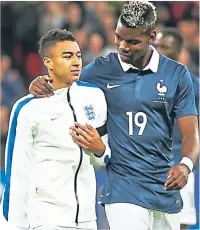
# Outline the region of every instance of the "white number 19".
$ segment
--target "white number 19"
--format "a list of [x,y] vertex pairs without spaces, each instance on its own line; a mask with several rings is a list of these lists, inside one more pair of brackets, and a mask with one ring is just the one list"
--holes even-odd
[[[135,125],[139,127],[140,128],[138,134],[138,135],[142,135],[146,126],[147,122],[147,118],[146,114],[142,112],[137,112],[139,113],[136,113],[134,117],[134,121]],[[129,135],[133,135],[133,112],[126,112],[126,114],[129,118]],[[142,117],[142,122],[139,122],[139,117]]]

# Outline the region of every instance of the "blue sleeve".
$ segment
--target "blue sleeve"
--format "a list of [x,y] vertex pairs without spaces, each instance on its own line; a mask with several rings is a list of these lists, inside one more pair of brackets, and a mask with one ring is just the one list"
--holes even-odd
[[187,68],[184,68],[182,71],[178,86],[177,91],[176,99],[174,109],[175,117],[178,118],[185,116],[192,115],[198,115],[195,103],[195,98],[192,80],[191,77],[191,76]]
[[191,79],[192,77],[194,91],[195,97],[195,101],[198,112],[199,114],[199,85],[200,81],[199,77],[191,73]]

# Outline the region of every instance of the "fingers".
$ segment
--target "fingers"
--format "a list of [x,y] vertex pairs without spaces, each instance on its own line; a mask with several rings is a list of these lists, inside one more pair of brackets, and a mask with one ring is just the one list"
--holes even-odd
[[175,178],[173,171],[170,175],[170,171],[167,178],[167,181],[164,186],[166,191],[170,185],[174,182]]
[[86,126],[81,124],[77,122],[75,122],[75,126],[80,129],[84,131],[86,133],[91,136],[93,136],[93,131],[96,129],[93,129],[93,127],[89,125],[89,127],[87,123]]
[[86,127],[90,130],[93,131],[97,130],[93,128],[90,124],[86,123]]
[[45,80],[50,82],[51,84],[53,82],[52,78],[51,78],[47,75],[43,75],[43,77]]
[[173,173],[170,177],[167,178],[169,178],[165,184],[165,190],[170,190],[174,188],[176,185],[177,187],[177,179]]
[[48,96],[48,95],[44,93],[41,89],[36,86],[35,86],[32,93],[34,95],[37,97],[42,98]]
[[181,165],[177,166],[176,166],[170,169],[168,174],[167,181],[164,186],[164,189],[168,191],[169,190],[177,190],[183,188],[187,182],[187,177],[184,172],[180,166]]
[[75,132],[71,132],[71,134],[74,138],[76,135],[76,139],[80,141],[84,138],[86,140],[89,142],[93,139],[88,135],[87,131],[88,130],[84,128],[84,130],[80,128],[72,126],[71,129],[71,130]]
[[74,142],[75,143],[81,147],[87,150],[88,148],[89,150],[88,146],[74,138],[72,138]]
[[90,145],[86,138],[72,131],[71,133],[70,131],[70,135],[71,135],[74,142],[75,143],[81,147],[85,149],[89,149],[89,145]]
[[185,186],[186,182],[181,175],[177,178],[174,178],[174,181],[166,186],[165,189],[165,190],[169,191],[170,190],[179,190]]
[[[54,95],[54,91],[52,87],[49,83],[47,83],[49,82],[44,79],[48,77],[45,77],[45,78],[41,76],[40,76],[36,79],[38,79],[38,82],[36,82],[36,86],[44,92],[44,94],[47,94]],[[49,77],[48,78],[49,80]]]

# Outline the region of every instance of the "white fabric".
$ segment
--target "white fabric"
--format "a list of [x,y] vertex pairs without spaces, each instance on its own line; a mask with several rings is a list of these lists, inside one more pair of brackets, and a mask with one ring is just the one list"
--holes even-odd
[[169,214],[161,212],[155,211],[138,206],[134,204],[126,203],[115,203],[113,204],[106,204],[105,207],[106,214],[110,228],[110,230],[122,230],[120,229],[130,230],[180,230],[179,212],[178,214]]
[[97,226],[96,221],[91,222],[79,223],[78,227],[76,224],[75,224],[70,227],[56,226],[46,225],[35,227],[37,228],[29,229],[30,230],[97,230]]
[[3,230],[21,230],[19,229],[18,229],[14,227],[6,221],[1,211],[0,213],[0,228]]
[[[70,128],[74,123],[74,119],[72,111],[67,100],[67,96],[68,88],[55,90],[55,95],[49,98],[34,99],[22,107],[17,120],[16,137],[14,144],[11,179],[9,213],[9,222],[18,227],[25,228],[29,226],[33,228],[38,226],[47,224],[54,225],[69,226],[74,224],[77,206],[74,189],[74,179],[80,160],[80,148],[74,143],[70,134]],[[107,117],[107,108],[105,98],[103,93],[99,88],[80,86],[74,83],[70,88],[70,93],[71,103],[75,111],[78,122],[82,124],[89,123],[95,128],[100,127],[105,124]],[[94,169],[91,164],[89,155],[84,152],[82,162],[77,179],[77,191],[80,205],[79,214],[79,222],[96,221],[95,205],[96,183]],[[110,158],[110,151],[106,135],[103,139],[106,146],[106,152],[101,158],[97,158],[97,163],[105,167],[104,159],[107,154]],[[89,120],[84,107],[90,105],[94,113],[94,119]],[[17,101],[14,107],[15,109],[18,103],[24,99]],[[92,158],[94,163],[95,157]],[[11,122],[13,118],[11,115]]]
[[194,197],[194,191],[195,181],[194,174],[192,171],[189,175],[188,179],[188,183],[184,186],[184,188],[180,190],[182,199],[183,201],[183,208],[180,213],[180,220],[181,224],[190,225],[195,225],[196,223],[196,213]]
[[[154,73],[156,73],[158,69],[159,61],[159,54],[156,49],[152,46],[150,44],[150,47],[153,51],[153,53],[150,60],[148,64],[144,69],[145,70],[151,69]],[[127,71],[131,68],[135,69],[139,69],[138,68],[133,66],[133,65],[123,62],[120,57],[119,52],[118,54],[118,58],[123,70],[126,72]]]

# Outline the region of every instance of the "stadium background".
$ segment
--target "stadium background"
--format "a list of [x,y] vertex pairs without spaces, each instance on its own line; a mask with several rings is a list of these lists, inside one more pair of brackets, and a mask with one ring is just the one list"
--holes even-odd
[[[1,108],[1,125],[0,182],[0,197],[3,190],[4,176],[4,151],[8,128],[9,116],[12,106],[17,99],[28,93],[28,87],[30,83],[36,76],[46,72],[46,71],[37,52],[39,38],[49,30],[55,28],[65,28],[71,30],[74,34],[83,52],[83,63],[85,65],[92,61],[95,57],[115,51],[114,38],[115,25],[122,6],[125,2],[114,1],[108,2],[90,2],[92,1],[76,2],[65,1],[61,2],[40,2],[36,1],[16,2],[7,2],[1,2]],[[158,33],[164,27],[175,27],[179,29],[184,38],[184,48],[179,57],[179,61],[186,65],[193,73],[199,76],[199,1],[187,1],[181,2],[177,1],[159,2],[152,2],[157,6],[158,20],[156,27]],[[197,218],[199,214],[199,164],[195,169],[196,184],[195,185],[195,199],[197,210]],[[107,225],[101,205],[97,204],[98,209],[97,213],[99,217],[98,225],[100,229],[106,229]],[[100,193],[105,175],[103,171],[97,171],[97,177],[98,189],[97,193]],[[199,222],[197,225],[189,229],[199,229]]]

